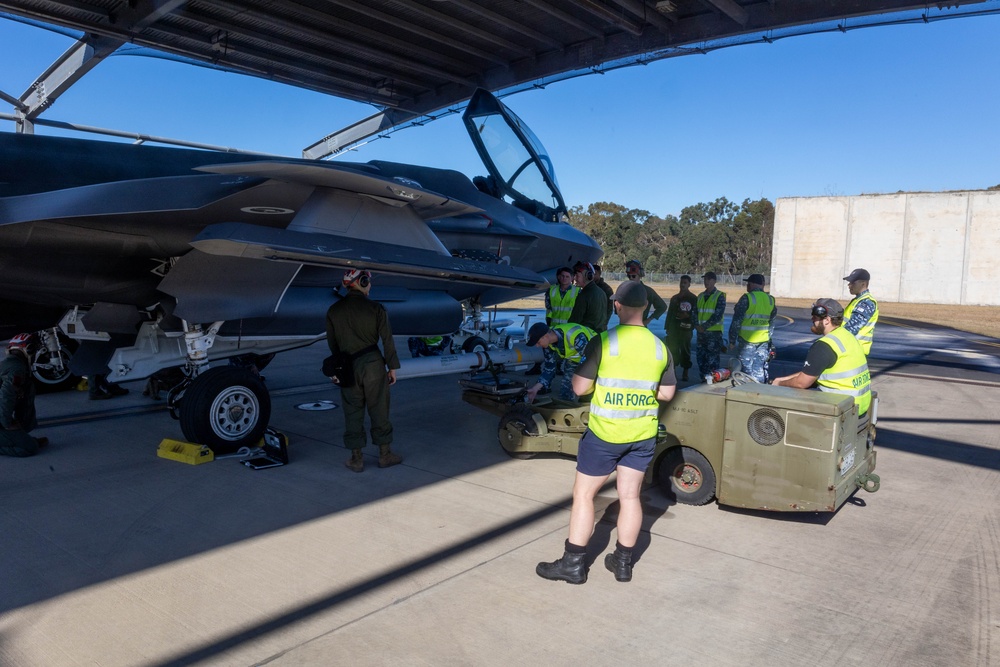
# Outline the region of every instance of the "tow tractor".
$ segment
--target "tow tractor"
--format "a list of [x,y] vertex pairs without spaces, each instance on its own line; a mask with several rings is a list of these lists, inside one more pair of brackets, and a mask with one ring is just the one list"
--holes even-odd
[[[878,399],[875,391],[869,412],[859,416],[853,399],[839,394],[759,384],[750,376],[737,371],[725,382],[684,387],[661,410],[655,455],[646,475],[646,483],[659,483],[666,494],[682,504],[703,505],[715,498],[719,504],[761,510],[807,512],[834,512],[860,488],[875,493],[881,483],[874,471],[876,463],[875,441]],[[495,369],[487,369],[460,380],[465,401],[499,416],[498,435],[500,445],[514,458],[529,458],[544,452],[576,456],[579,438],[587,428],[589,405],[564,402],[550,397],[531,405],[524,402],[525,385],[502,377]]]

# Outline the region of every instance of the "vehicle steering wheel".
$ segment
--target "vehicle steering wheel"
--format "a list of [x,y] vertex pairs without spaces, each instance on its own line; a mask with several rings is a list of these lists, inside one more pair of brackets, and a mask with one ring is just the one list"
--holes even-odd
[[740,371],[732,371],[731,378],[732,386],[737,386],[752,383],[758,383],[758,381],[750,374]]

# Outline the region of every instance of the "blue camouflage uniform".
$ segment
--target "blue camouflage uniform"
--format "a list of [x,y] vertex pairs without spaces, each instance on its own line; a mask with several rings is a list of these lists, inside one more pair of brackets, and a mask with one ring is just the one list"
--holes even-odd
[[[578,399],[572,388],[572,378],[577,368],[584,360],[583,353],[594,333],[581,326],[581,331],[574,336],[572,344],[575,353],[564,359],[561,352],[565,349],[565,340],[563,331],[555,327],[550,330],[557,335],[557,341],[543,349],[544,359],[540,376],[538,381],[542,384],[545,390],[550,390],[560,361],[564,363],[564,373],[558,397],[563,400],[576,402]],[[573,327],[578,325],[567,325]]]
[[[742,372],[749,374],[758,382],[765,384],[769,383],[769,368],[770,352],[773,346],[773,338],[774,322],[777,312],[777,308],[772,299],[761,290],[755,290],[751,293],[742,295],[734,307],[734,311],[728,334],[730,348],[735,350],[739,343],[738,353],[742,368]],[[750,303],[750,294],[759,294],[769,298],[769,302],[772,306],[769,315],[767,327],[766,340],[759,342],[751,342],[746,339],[746,335],[740,336]]]
[[693,318],[699,325],[709,329],[717,326],[717,330],[713,331],[697,332],[696,354],[699,371],[703,376],[720,367],[720,357],[723,345],[722,323],[724,318],[726,303],[725,293],[717,289],[718,296],[715,307],[711,312],[707,319],[702,319],[705,291],[698,297],[698,314]]

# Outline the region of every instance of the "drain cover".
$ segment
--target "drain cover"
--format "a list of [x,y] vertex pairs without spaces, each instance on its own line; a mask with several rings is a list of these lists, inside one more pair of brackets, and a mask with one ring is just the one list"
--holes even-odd
[[328,400],[322,400],[313,402],[300,404],[296,406],[297,409],[305,411],[322,411],[331,410],[337,408],[337,404]]

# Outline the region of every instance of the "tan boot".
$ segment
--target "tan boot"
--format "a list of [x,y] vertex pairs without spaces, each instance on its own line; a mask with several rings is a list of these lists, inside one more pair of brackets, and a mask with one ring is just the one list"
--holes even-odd
[[385,468],[400,464],[403,460],[401,456],[390,451],[390,445],[380,445],[380,455],[378,464],[380,468]]
[[364,461],[361,449],[353,449],[351,457],[348,461],[345,462],[345,466],[354,472],[359,473],[363,472],[364,468]]

